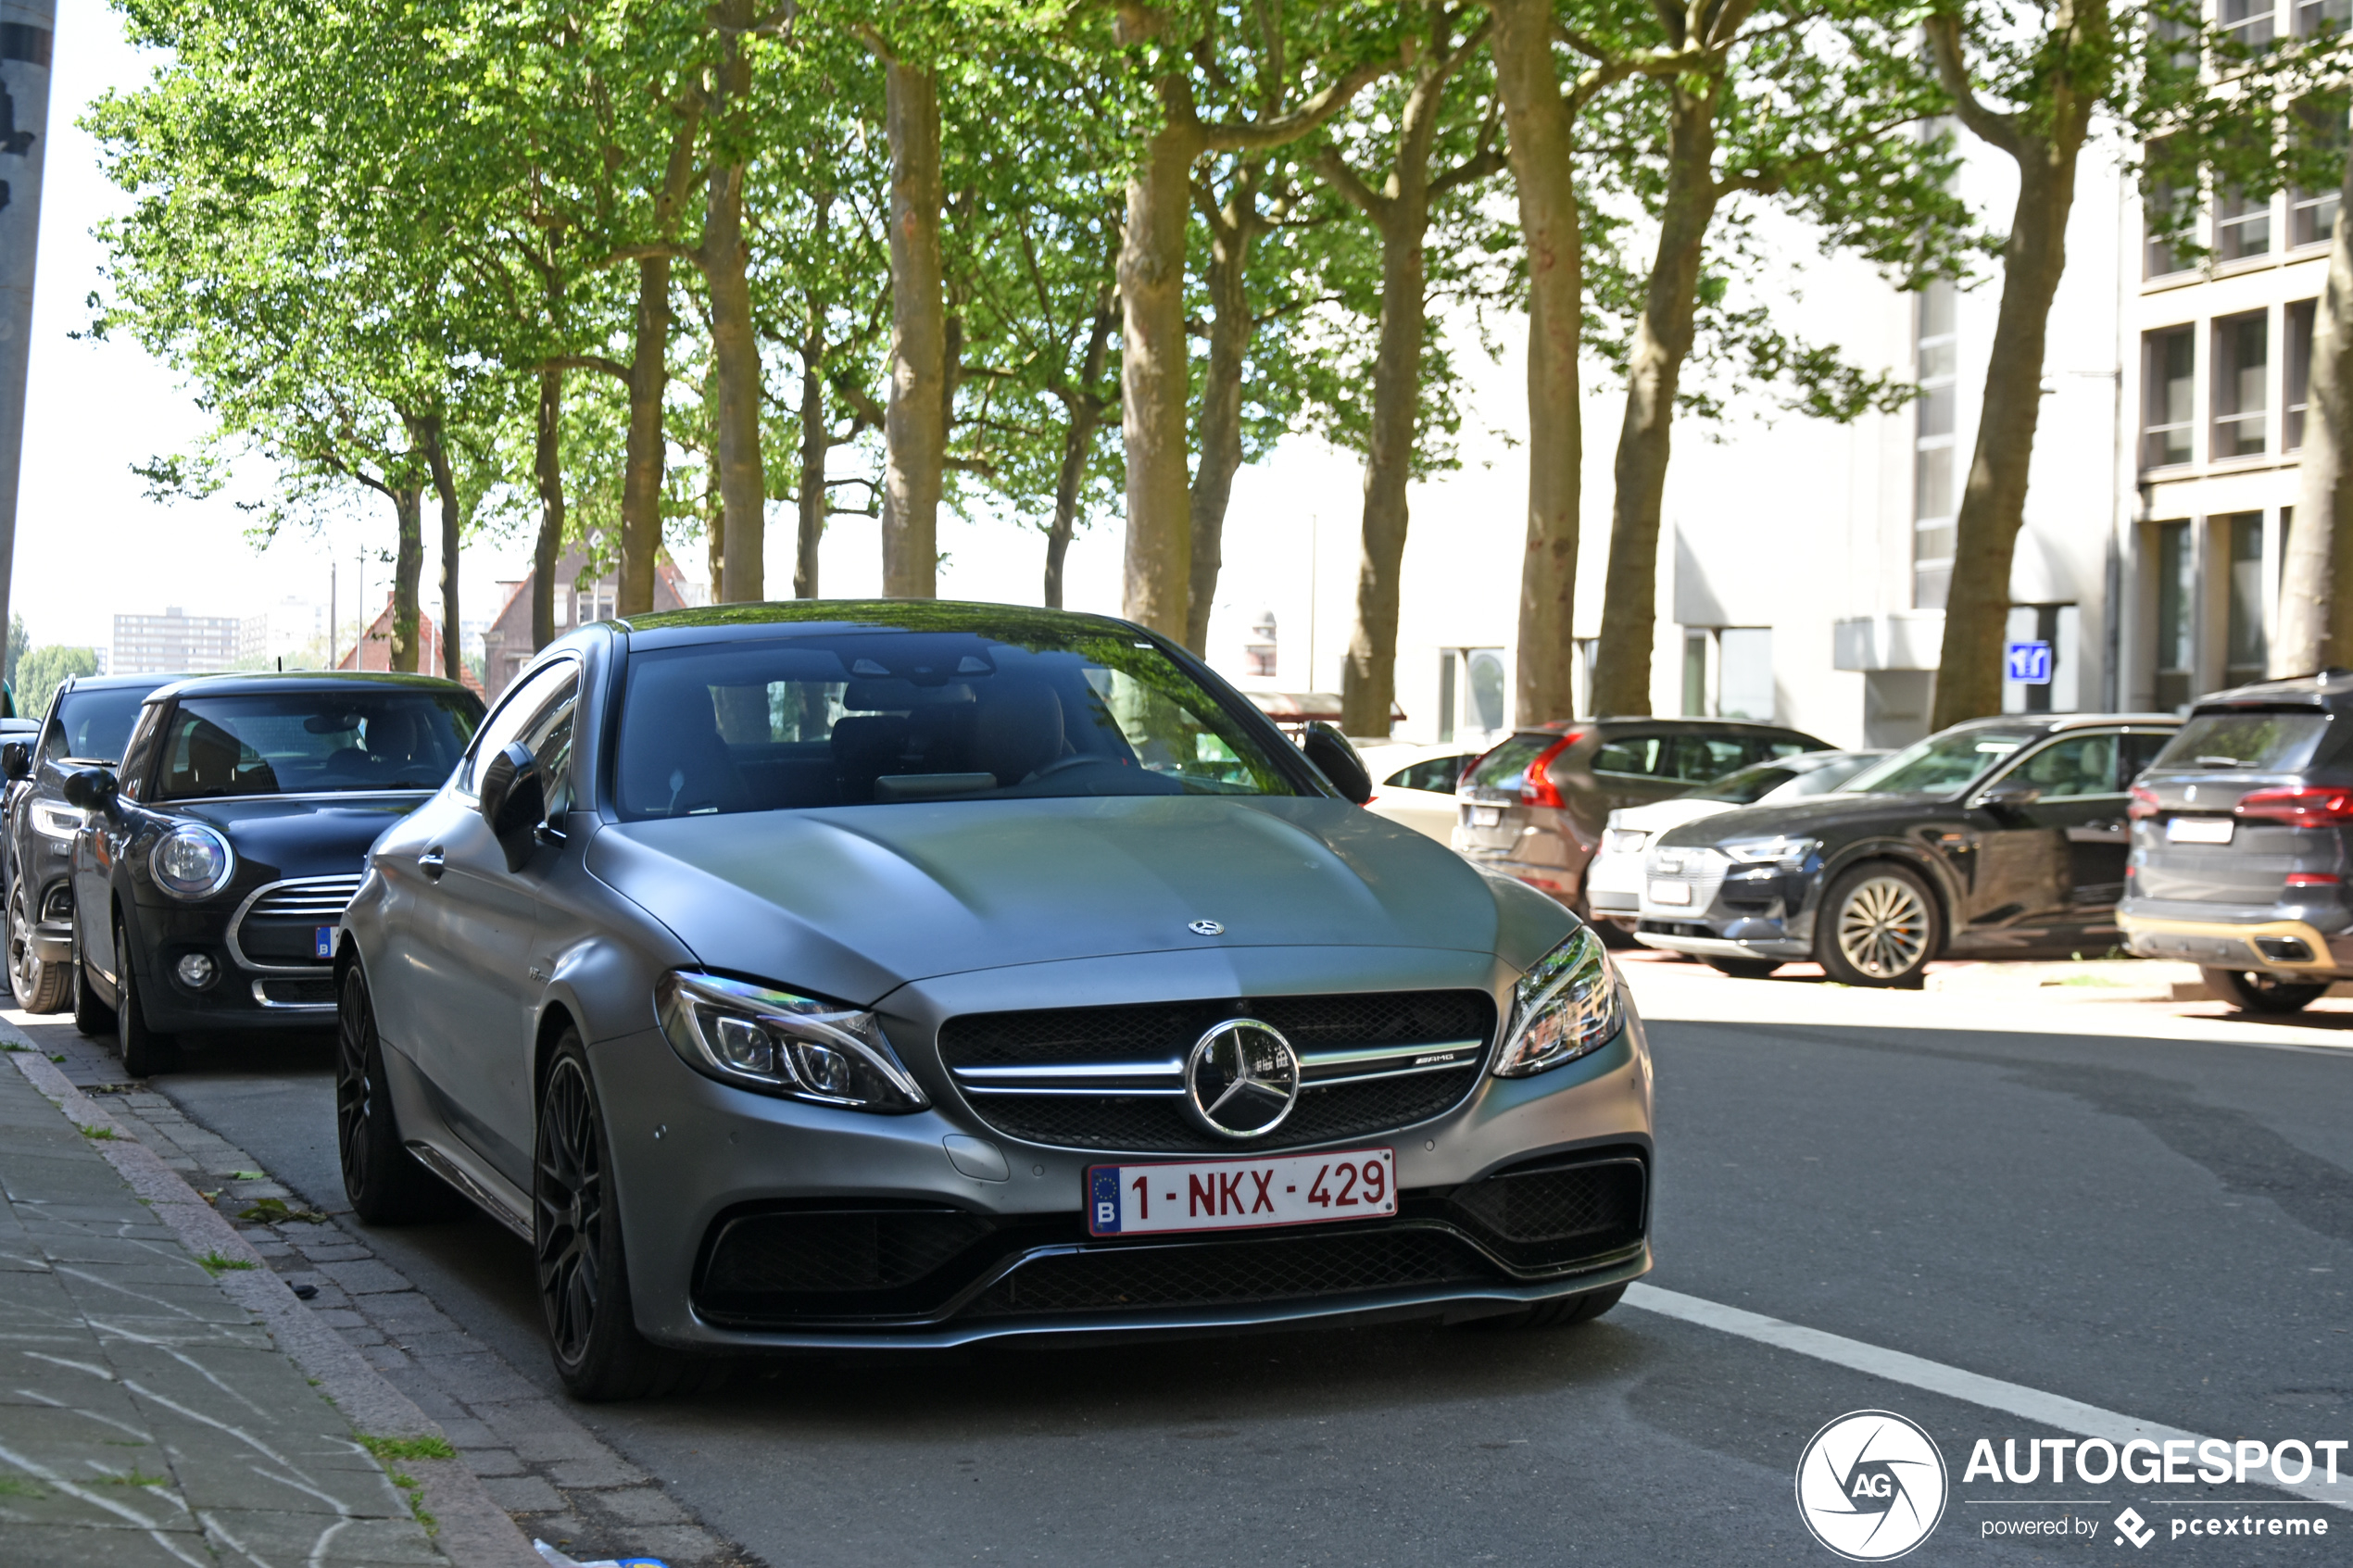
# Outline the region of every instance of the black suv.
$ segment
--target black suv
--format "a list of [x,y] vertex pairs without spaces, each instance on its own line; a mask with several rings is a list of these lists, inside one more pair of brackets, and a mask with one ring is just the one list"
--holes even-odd
[[2353,858],[2353,672],[2332,669],[2321,674],[2247,685],[2200,700],[2182,731],[2134,785],[2131,808],[2133,828],[2130,881],[2118,918],[2137,955],[2198,963],[2211,990],[2244,1010],[2279,1013],[2301,1010],[2339,979],[2353,978],[2353,911],[2347,901]]
[[84,812],[64,800],[65,777],[81,767],[115,764],[148,693],[182,677],[165,672],[130,675],[70,677],[55,694],[35,737],[13,737],[0,744],[0,771],[7,780],[0,811],[0,853],[6,857],[6,946],[10,985],[18,1008],[33,1013],[59,1012],[69,1000],[73,908],[68,859],[72,838],[84,822]]
[[1701,956],[1730,973],[1762,977],[1784,962],[1815,959],[1833,980],[1855,985],[1914,985],[1930,961],[1945,953],[2022,957],[2108,948],[2120,939],[2112,916],[2126,876],[2128,785],[2181,726],[2174,715],[2070,715],[1976,720],[1938,733],[1856,773],[1833,793],[1793,805],[1748,808],[1701,818],[1661,834],[1646,864],[1636,939],[1647,946]]

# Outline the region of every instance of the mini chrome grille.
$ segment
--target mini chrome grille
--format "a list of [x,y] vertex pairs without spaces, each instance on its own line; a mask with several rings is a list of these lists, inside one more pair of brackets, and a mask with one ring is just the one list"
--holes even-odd
[[1180,1113],[1185,1056],[1204,1031],[1225,1020],[1245,1016],[1269,1024],[1288,1038],[1302,1061],[1301,1095],[1295,1110],[1273,1135],[1247,1141],[1252,1148],[1288,1148],[1365,1135],[1428,1120],[1460,1103],[1475,1084],[1493,1036],[1494,1005],[1483,991],[1438,991],[1261,998],[963,1016],[947,1021],[939,1035],[940,1058],[975,1113],[998,1131],[1029,1141],[1088,1149],[1239,1151],[1236,1143],[1211,1139]]
[[262,890],[245,911],[246,918],[298,918],[330,923],[338,921],[359,890],[362,876],[350,876],[302,879],[279,883]]
[[317,956],[317,932],[320,927],[338,924],[360,885],[363,877],[356,875],[292,879],[266,885],[248,897],[232,920],[227,941],[233,957],[243,968],[267,972],[320,972],[325,965]]

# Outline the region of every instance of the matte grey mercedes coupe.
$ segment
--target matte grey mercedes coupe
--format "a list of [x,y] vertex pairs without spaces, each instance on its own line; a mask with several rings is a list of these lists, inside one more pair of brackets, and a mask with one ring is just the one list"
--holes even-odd
[[503,696],[447,786],[378,841],[338,938],[338,1141],[349,1198],[371,1223],[425,1218],[459,1191],[530,1241],[558,1371],[582,1398],[656,1394],[715,1358],[770,1348],[945,1347],[991,1338],[1417,1318],[1551,1324],[1595,1317],[1650,1265],[1651,1073],[1642,1028],[1597,938],[1557,903],[1358,808],[1368,786],[1346,742],[1319,728],[1299,747],[1181,646],[1118,620],[999,606],[810,601],[681,611],[585,627],[548,647]]

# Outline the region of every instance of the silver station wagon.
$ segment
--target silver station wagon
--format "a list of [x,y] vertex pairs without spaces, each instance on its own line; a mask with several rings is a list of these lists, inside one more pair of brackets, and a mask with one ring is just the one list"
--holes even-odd
[[1319,729],[1300,748],[1182,648],[1120,621],[997,606],[811,602],[690,610],[585,627],[547,648],[491,714],[450,783],[378,842],[339,937],[338,1135],[348,1196],[371,1223],[429,1217],[460,1193],[530,1241],[557,1369],[583,1398],[658,1394],[718,1357],[779,1347],[941,1347],[1001,1336],[1207,1330],[1404,1317],[1566,1324],[1604,1311],[1648,1265],[1652,1078],[1641,1026],[1597,938],[1557,903],[1359,808],[1368,785],[1345,741]]

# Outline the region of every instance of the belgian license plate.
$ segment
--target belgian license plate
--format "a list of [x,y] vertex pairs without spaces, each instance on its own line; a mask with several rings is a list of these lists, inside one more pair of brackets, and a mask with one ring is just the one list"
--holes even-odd
[[1502,808],[1494,806],[1475,806],[1471,807],[1471,821],[1474,827],[1494,827],[1501,824]]
[[2166,835],[2169,842],[2200,844],[2228,844],[2233,840],[2234,822],[2229,817],[2179,816],[2167,820]]
[[335,955],[335,936],[338,927],[331,925],[323,925],[314,928],[314,955],[321,960],[332,960]]
[[1301,1156],[1090,1167],[1086,1174],[1088,1226],[1092,1235],[1110,1236],[1254,1228],[1395,1215],[1397,1211],[1393,1149],[1383,1148]]
[[1655,880],[1649,883],[1648,897],[1651,903],[1658,905],[1688,906],[1692,901],[1690,884]]

